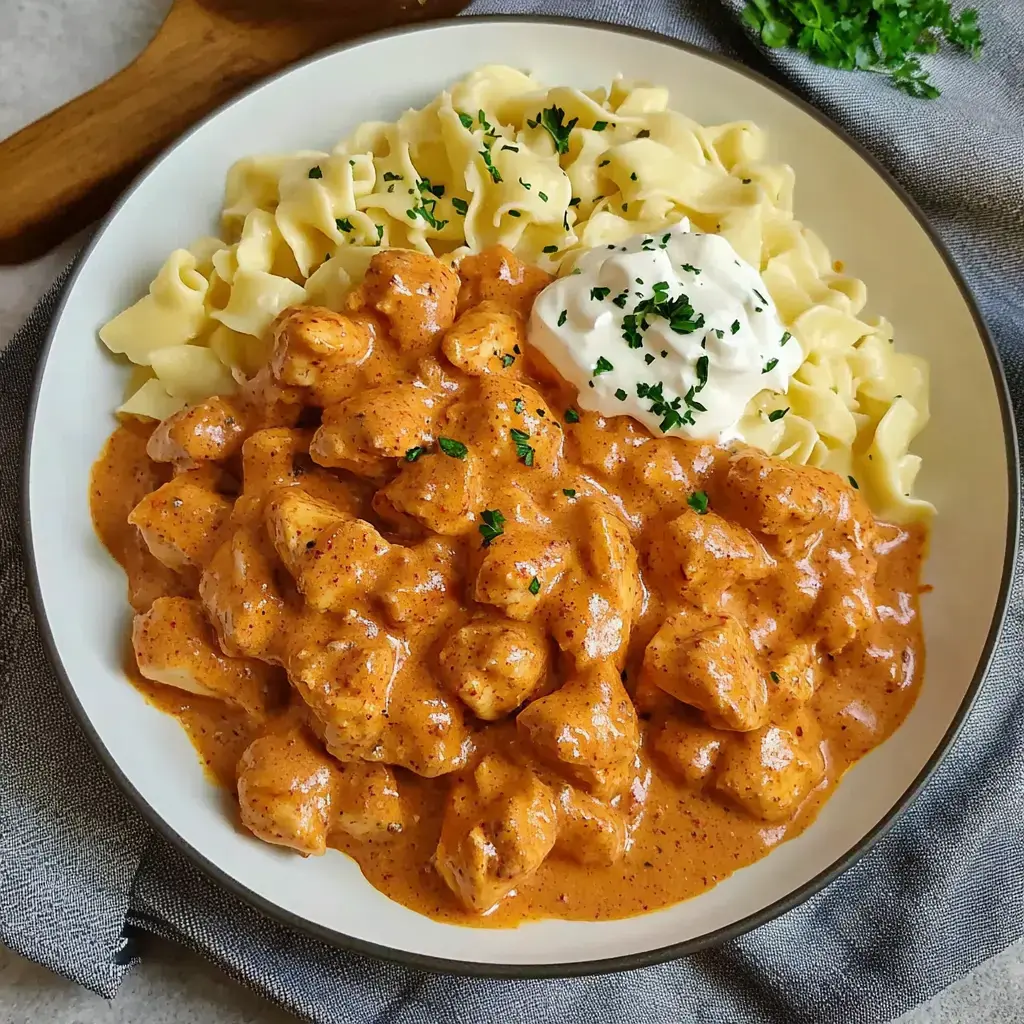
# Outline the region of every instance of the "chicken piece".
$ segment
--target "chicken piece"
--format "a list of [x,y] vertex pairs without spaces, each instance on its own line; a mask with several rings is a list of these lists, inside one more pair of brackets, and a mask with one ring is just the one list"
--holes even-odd
[[379,739],[384,726],[393,684],[398,668],[399,644],[370,620],[358,620],[340,624],[306,615],[288,644],[284,663],[292,686],[316,717],[328,729],[323,738],[327,746],[368,752]]
[[455,552],[452,546],[442,538],[431,538],[414,548],[392,547],[392,556],[388,561],[386,583],[375,595],[376,601],[382,606],[385,617],[391,625],[409,627],[430,622],[446,611],[455,577]]
[[577,502],[574,511],[575,565],[567,569],[565,582],[551,600],[550,623],[551,631],[560,648],[573,656],[578,666],[583,667],[601,659],[618,657],[627,643],[633,622],[638,614],[642,594],[636,555],[626,524],[601,500],[584,499]]
[[653,570],[664,575],[681,574],[688,593],[697,594],[701,589],[719,593],[737,578],[754,580],[764,577],[774,565],[774,561],[750,532],[711,511],[701,514],[692,509],[687,509],[651,539],[647,561]]
[[443,677],[451,689],[476,716],[486,721],[495,721],[510,713],[537,690],[547,671],[547,653],[543,636],[538,630],[499,619],[473,621],[462,627],[450,637],[440,653],[440,661]]
[[238,523],[246,523],[256,517],[262,509],[264,498],[269,491],[277,487],[295,483],[302,475],[297,469],[297,460],[307,453],[312,435],[309,431],[285,427],[276,427],[258,430],[245,440],[241,450],[243,483],[242,490],[236,501],[232,518]]
[[495,756],[483,758],[472,773],[456,782],[449,795],[434,862],[440,876],[468,910],[483,914],[496,905],[515,888],[520,887],[535,873],[553,848],[557,834],[557,812],[552,792],[531,769],[508,762]]
[[229,655],[268,659],[274,655],[273,649],[282,628],[284,605],[274,578],[274,566],[265,534],[255,525],[236,530],[219,548],[201,577],[199,591],[205,610],[216,630],[223,650]]
[[517,717],[517,730],[547,762],[592,790],[601,787],[606,773],[614,773],[632,764],[639,747],[639,726],[634,707],[622,684],[618,670],[611,661],[603,661],[568,679],[560,689],[529,704]]
[[333,793],[333,814],[332,829],[337,828],[356,839],[366,841],[388,838],[404,831],[405,817],[395,776],[391,769],[385,765],[354,762],[342,765],[337,772]]
[[313,461],[323,466],[342,468],[380,483],[387,479],[395,467],[394,460],[403,457],[412,449],[433,444],[433,423],[443,397],[419,380],[366,390],[324,411],[323,422],[312,440],[310,452]]
[[808,466],[795,466],[752,449],[744,449],[729,458],[722,497],[725,513],[751,530],[775,537],[785,550],[801,541],[810,531],[827,529],[845,523],[859,535],[871,533],[871,516],[864,499],[834,473]]
[[232,503],[212,489],[210,475],[198,472],[189,472],[179,474],[146,496],[130,512],[127,522],[137,528],[151,553],[167,567],[180,572],[191,566],[203,566],[210,559],[222,540],[221,533],[232,511]]
[[459,286],[459,279],[455,272],[433,256],[410,250],[391,249],[375,254],[371,259],[362,285],[349,298],[352,309],[371,309],[384,316],[391,338],[402,352],[425,352],[438,344],[442,334],[454,323]]
[[509,618],[526,622],[535,614],[541,605],[557,588],[567,568],[570,554],[570,545],[547,530],[534,529],[515,522],[506,522],[503,526],[503,533],[491,540],[483,550],[473,589],[473,596],[476,601],[500,608]]
[[354,393],[362,383],[356,369],[371,353],[374,340],[371,326],[367,321],[337,313],[327,308],[314,306],[294,306],[281,311],[271,327],[274,345],[271,367],[274,378],[286,387],[309,389],[302,400],[325,406],[338,401]]
[[769,822],[781,822],[791,817],[806,797],[824,778],[826,765],[821,746],[821,736],[816,721],[802,708],[779,723],[735,738],[724,747],[715,775],[714,785],[717,792],[746,811],[752,817]]
[[680,780],[699,790],[710,777],[721,755],[728,734],[722,732],[681,714],[670,714],[662,717],[650,732],[654,751],[660,761]]
[[661,438],[639,445],[631,430],[627,437],[635,452],[624,467],[624,481],[634,495],[642,500],[645,507],[655,514],[671,504],[684,509],[690,495],[702,486],[702,474],[709,461],[709,450],[713,450],[707,443],[678,438]]
[[333,771],[329,761],[300,730],[294,730],[285,734],[272,733],[257,739],[246,749],[239,761],[237,772],[237,788],[242,824],[258,837],[269,843],[289,847],[305,855],[322,855],[325,851],[332,814]]
[[373,497],[373,510],[389,524],[408,532],[410,522],[430,531],[447,536],[457,536],[476,529],[476,515],[482,501],[483,485],[482,462],[472,454],[463,459],[449,457],[441,453],[418,456],[415,461],[403,463],[397,476]]
[[216,396],[205,401],[185,408],[165,419],[154,429],[147,444],[147,454],[154,462],[171,462],[181,469],[190,469],[205,461],[222,461],[233,456],[240,450],[247,432],[248,416],[239,402],[227,397]]
[[771,684],[769,688],[773,698],[779,697],[797,704],[805,703],[813,697],[818,685],[820,673],[819,659],[814,645],[804,642],[795,644],[782,655],[771,661],[772,670],[769,675]]
[[511,365],[516,356],[525,350],[526,336],[524,321],[515,311],[500,303],[485,300],[478,305],[463,312],[445,334],[441,349],[452,364],[472,376],[481,376],[487,373],[497,373]]
[[808,629],[819,636],[827,653],[836,654],[843,650],[876,619],[876,609],[870,592],[877,567],[877,562],[873,553],[850,548],[829,548],[820,591],[809,617]]
[[213,632],[198,601],[182,597],[162,597],[155,600],[148,612],[135,615],[132,634],[133,648],[140,673],[147,679],[195,694],[223,700],[240,707],[254,717],[263,718],[273,700],[279,670],[252,659],[227,657],[218,650]]
[[575,454],[574,461],[591,470],[615,488],[628,486],[622,481],[629,480],[629,485],[634,486],[635,466],[643,461],[646,448],[653,442],[637,422],[626,416],[606,417],[585,411],[580,413],[580,419],[566,431]]
[[272,492],[265,505],[265,521],[268,534],[280,558],[295,580],[308,605],[316,611],[345,611],[374,588],[392,548],[368,522],[349,517],[332,505],[314,498],[299,487],[285,487]]
[[737,731],[750,731],[761,727],[767,719],[769,710],[767,685],[757,663],[756,652],[747,633],[736,619],[730,616],[703,616],[690,610],[671,615],[664,621],[646,648],[642,671],[647,680],[682,702],[704,712],[710,724],[718,728]]
[[464,257],[458,267],[461,284],[458,300],[460,313],[487,300],[516,311],[522,319],[527,320],[537,294],[553,280],[552,276],[540,269],[519,259],[507,248],[499,245],[490,247],[482,252]]
[[468,445],[474,456],[483,459],[492,472],[501,473],[500,467],[528,467],[533,474],[552,474],[558,471],[563,441],[562,432],[541,394],[520,381],[501,375],[487,375],[481,378],[475,397],[465,398],[450,407],[439,433],[461,441]]
[[592,796],[568,785],[563,785],[556,791],[556,803],[558,819],[558,831],[557,848],[559,852],[583,865],[608,866],[617,862],[625,852],[626,832],[625,823],[620,813]]
[[432,778],[459,770],[465,766],[472,751],[472,738],[460,704],[451,702],[417,665],[407,665],[396,684],[395,691],[388,709],[388,716],[380,741],[366,759],[404,767],[421,777]]

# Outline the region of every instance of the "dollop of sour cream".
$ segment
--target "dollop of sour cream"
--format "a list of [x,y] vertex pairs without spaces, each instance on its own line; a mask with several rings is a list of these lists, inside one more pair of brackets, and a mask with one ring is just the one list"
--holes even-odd
[[783,392],[804,358],[800,347],[783,325],[758,271],[740,257],[722,236],[695,232],[685,219],[665,231],[634,236],[621,243],[590,249],[578,258],[574,272],[554,281],[537,296],[530,319],[528,339],[579,392],[578,406],[607,416],[630,415],[654,433],[720,441],[736,439],[738,422],[751,399],[764,389]]

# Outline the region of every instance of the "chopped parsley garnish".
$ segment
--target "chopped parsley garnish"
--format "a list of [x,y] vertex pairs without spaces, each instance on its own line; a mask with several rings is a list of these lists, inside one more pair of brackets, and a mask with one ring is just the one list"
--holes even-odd
[[752,179],[748,178],[746,178],[741,179],[741,180],[744,185],[747,185],[751,183]]
[[578,118],[573,118],[568,122],[564,124],[564,109],[555,106],[540,111],[532,121],[528,119],[527,124],[532,128],[543,127],[551,137],[555,145],[557,154],[567,154],[569,146],[569,137],[572,130],[578,122]]
[[518,218],[521,216],[521,212],[515,209],[511,209],[507,211],[510,217]]
[[630,180],[634,181],[638,181],[636,172],[632,172],[630,176]]
[[415,462],[422,455],[427,454],[427,448],[423,446],[414,446],[406,451],[404,458],[408,462]]
[[538,407],[535,411],[538,417],[544,418],[545,414],[545,410]]
[[554,253],[558,251],[558,245],[547,245],[542,250],[543,253],[548,254]]
[[756,289],[753,289],[754,294],[763,305],[767,305],[768,300]]
[[511,354],[506,353],[502,357],[501,361],[504,368],[508,368],[513,364],[515,360],[515,356]]
[[541,191],[538,191],[538,197],[544,202],[548,202],[549,198],[547,194]]
[[425,178],[417,181],[417,187],[421,193],[429,193],[438,198],[443,197],[445,192],[445,186],[441,185],[433,185],[429,179]]
[[478,110],[477,118],[485,132],[493,133],[492,127],[487,120],[483,108]]
[[413,220],[418,216],[436,230],[442,230],[449,221],[436,218],[434,212],[436,208],[437,199],[443,196],[445,189],[444,185],[433,186],[428,178],[416,181],[417,188],[421,194],[417,205],[407,211],[407,215]]
[[856,479],[852,475],[848,477],[849,482],[854,489],[859,489],[859,485]]
[[571,488],[567,488],[562,491],[564,496],[571,498],[575,498],[576,494],[576,490]]
[[539,579],[535,576],[534,576],[529,584],[528,589],[531,594],[535,596],[539,593],[541,586]]
[[709,359],[706,355],[702,355],[697,361],[695,365],[698,383],[697,390],[702,390],[706,384],[708,379]]
[[597,166],[600,168],[610,165],[610,159],[604,159],[603,161],[599,162]]
[[734,320],[730,328],[731,334],[735,335],[740,329],[740,324],[739,320]]
[[490,151],[485,148],[478,153],[482,158],[487,169],[494,183],[501,183],[503,179],[499,171],[493,164]]
[[579,205],[581,201],[580,197],[572,197],[568,205],[570,207],[574,207]]
[[622,321],[622,336],[631,349],[637,349],[643,347],[643,340],[639,325],[638,314],[633,313],[625,315]]
[[621,206],[622,211],[624,212],[628,212],[628,203],[623,203]]
[[771,671],[769,674],[772,681],[777,684],[780,682],[780,678],[779,674],[775,671]]
[[308,178],[313,179],[320,179],[323,177],[321,168],[318,165],[311,168],[308,173]]
[[347,233],[353,231],[353,226],[351,222],[348,218],[336,218],[335,222],[338,230]]
[[611,291],[611,289],[607,287],[595,287],[591,289],[590,296],[592,300],[601,301],[608,297]]
[[567,319],[567,310],[563,309],[561,312],[557,322],[557,326],[561,327],[566,323]]
[[707,494],[703,491],[696,491],[687,498],[687,503],[697,514],[702,515],[707,514],[709,502]]
[[620,388],[615,391],[615,397],[620,401],[625,401],[628,396],[625,390]]
[[787,408],[773,410],[768,416],[768,420],[771,422],[775,422],[782,418],[791,410],[788,406]]
[[691,273],[696,276],[701,273],[701,269],[697,268],[692,265],[683,263],[685,264],[681,264],[680,269]]
[[521,355],[521,350],[519,345],[518,344],[514,344],[513,348],[513,352],[517,355]]
[[378,245],[382,242],[384,231],[384,226],[379,224],[375,225],[376,232],[378,241]]
[[451,200],[453,207],[458,214],[464,216],[468,213],[469,203],[461,198],[456,197]]
[[521,186],[528,191],[532,189],[532,185],[526,182],[520,177],[518,180]]
[[595,122],[593,126],[593,130],[600,132],[605,130],[608,126],[608,122],[601,120]]
[[442,452],[450,457],[460,459],[465,459],[468,452],[467,446],[461,442],[447,437],[440,437],[437,441]]
[[655,361],[655,357],[649,353],[644,356],[646,364],[649,365]]
[[515,445],[516,453],[517,457],[520,458],[527,467],[532,467],[534,463],[535,450],[528,442],[530,437],[529,433],[515,428],[510,429],[510,435]]
[[620,308],[624,308],[628,300],[628,291],[623,291],[612,299],[613,303]]
[[473,126],[473,117],[467,113],[459,111],[458,116],[460,121],[465,128],[471,130]]
[[766,374],[772,371],[778,364],[778,358],[773,358],[766,363],[762,371],[762,374]]
[[[724,340],[724,332],[720,329],[714,329],[714,333],[719,340]],[[704,347],[704,343],[702,341],[702,347]]]
[[481,524],[478,528],[483,538],[482,547],[488,547],[494,539],[503,534],[505,519],[502,513],[496,509],[491,510],[485,510],[480,513]]
[[636,138],[640,139],[642,138],[646,138],[650,137],[650,131],[646,129],[642,129],[637,133]]
[[384,172],[383,177],[383,181],[398,181],[403,180],[403,176],[399,174],[387,171],[389,172]]
[[580,419],[579,413],[574,408],[568,408],[564,414],[565,422],[572,424],[578,423]]
[[614,365],[602,356],[597,361],[592,375],[595,376],[608,372],[614,369]]
[[519,147],[515,145],[503,144],[501,148],[503,152],[507,150],[514,152],[519,152]]
[[792,336],[789,331],[784,333],[780,341],[780,347],[785,346]]
[[515,398],[513,405],[514,412],[517,414],[521,414],[524,412],[525,404],[523,398]]

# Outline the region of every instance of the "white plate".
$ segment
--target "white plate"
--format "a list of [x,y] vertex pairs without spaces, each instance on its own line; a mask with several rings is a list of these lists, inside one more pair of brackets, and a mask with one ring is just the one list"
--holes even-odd
[[[800,902],[846,867],[907,803],[951,741],[981,683],[1001,621],[1016,540],[1017,474],[1014,435],[999,364],[968,293],[914,208],[874,164],[812,109],[740,67],[651,36],[580,23],[518,19],[470,19],[377,36],[298,66],[228,105],[181,140],[140,178],[109,218],[76,271],[54,323],[38,380],[26,470],[27,550],[34,569],[37,607],[54,662],[90,737],[121,784],[158,828],[211,874],[275,917],[341,945],[428,966],[491,974],[566,974],[625,967],[677,956],[745,930]],[[92,533],[87,502],[89,469],[113,425],[110,412],[120,401],[124,375],[96,341],[98,326],[142,294],[167,253],[216,228],[225,173],[236,157],[263,151],[327,148],[363,120],[392,120],[407,106],[423,104],[458,76],[491,61],[526,67],[548,84],[603,85],[616,73],[669,85],[673,107],[705,123],[749,118],[769,130],[775,156],[796,168],[797,213],[869,287],[871,311],[883,311],[895,324],[899,346],[931,360],[933,420],[916,447],[925,460],[918,488],[939,507],[925,578],[936,588],[924,601],[928,667],[922,695],[901,730],[848,774],[817,820],[804,834],[695,899],[647,916],[605,923],[539,922],[511,930],[470,929],[433,922],[387,899],[364,881],[355,863],[336,853],[307,861],[255,840],[236,829],[177,722],[150,707],[122,676],[119,661],[128,624],[124,577]]]

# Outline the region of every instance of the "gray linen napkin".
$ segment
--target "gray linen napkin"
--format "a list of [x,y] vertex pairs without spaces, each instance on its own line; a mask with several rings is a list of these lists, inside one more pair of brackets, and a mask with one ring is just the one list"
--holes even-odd
[[[56,283],[0,359],[0,620],[5,641],[0,652],[0,941],[105,995],[112,995],[134,955],[121,937],[124,925],[162,934],[198,950],[239,980],[312,1020],[414,1024],[433,1022],[776,1021],[854,1022],[886,1020],[912,1007],[1023,935],[1024,908],[1024,569],[1017,567],[1007,628],[986,685],[959,740],[920,798],[878,845],[835,883],[794,911],[718,949],[668,964],[600,978],[517,982],[464,979],[424,974],[336,950],[280,926],[216,885],[152,832],[107,776],[65,704],[28,607],[19,531],[20,471],[26,407],[37,356],[65,278]],[[468,13],[545,14],[586,17],[651,29],[738,58],[788,84],[838,121],[878,155],[922,204],[969,280],[1002,352],[1020,424],[1024,393],[1024,9],[1019,0],[987,0],[981,7],[987,45],[980,65],[952,53],[932,60],[943,97],[928,103],[907,98],[876,77],[827,71],[787,52],[764,53],[745,35],[736,18],[744,0],[557,0],[477,0]]]

